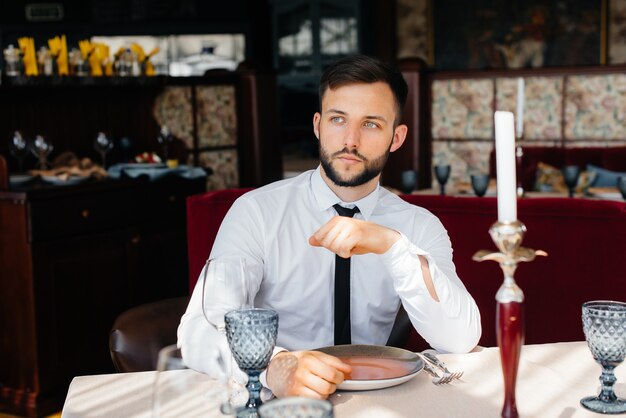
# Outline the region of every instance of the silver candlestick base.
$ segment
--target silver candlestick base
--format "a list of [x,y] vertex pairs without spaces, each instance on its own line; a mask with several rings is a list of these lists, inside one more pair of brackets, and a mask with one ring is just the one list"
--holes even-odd
[[495,222],[488,231],[500,252],[495,252],[484,250],[479,251],[473,256],[473,260],[478,261],[492,260],[498,262],[504,274],[504,281],[496,294],[497,307],[496,316],[496,331],[502,366],[505,390],[504,402],[501,416],[507,418],[518,418],[515,397],[515,387],[520,354],[524,339],[524,294],[513,278],[518,262],[530,262],[537,256],[548,256],[545,251],[526,248],[520,246],[527,227],[521,222],[517,220],[510,222]]

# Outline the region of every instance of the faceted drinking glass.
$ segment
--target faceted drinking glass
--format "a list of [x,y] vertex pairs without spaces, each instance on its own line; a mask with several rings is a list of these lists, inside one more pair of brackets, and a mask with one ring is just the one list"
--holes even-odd
[[247,388],[250,396],[244,408],[256,410],[262,403],[260,397],[262,386],[259,380],[259,375],[268,365],[276,342],[278,327],[278,315],[276,311],[268,309],[243,309],[229,312],[225,315],[226,335],[230,349],[240,369],[248,375],[248,381]]
[[302,397],[290,397],[278,400],[273,400],[259,407],[258,412],[261,418],[333,418],[333,405],[328,401]]
[[626,355],[626,303],[611,301],[592,301],[582,304],[582,318],[584,334],[589,347],[595,361],[601,365],[603,369],[600,377],[601,387],[599,395],[586,397],[580,401],[584,407],[598,413],[613,414],[626,412],[626,400],[618,398],[615,394],[613,387],[616,381],[614,370],[624,359]]

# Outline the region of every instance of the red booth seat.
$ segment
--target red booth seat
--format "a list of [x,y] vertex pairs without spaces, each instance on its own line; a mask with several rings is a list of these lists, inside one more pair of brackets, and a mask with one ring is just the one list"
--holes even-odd
[[[528,229],[523,246],[547,251],[549,255],[519,266],[515,277],[526,298],[526,343],[539,343],[584,340],[581,325],[581,305],[584,301],[596,299],[626,300],[626,203],[616,201],[557,198],[531,198],[518,201],[518,216]],[[472,254],[481,249],[496,249],[487,231],[497,219],[496,198],[459,197],[420,195],[406,195],[402,197],[409,202],[426,208],[439,217],[449,233],[454,249],[454,259],[459,275],[479,306],[482,317],[483,335],[479,344],[486,346],[496,346],[495,329],[495,294],[503,279],[499,266],[493,262],[472,262]],[[223,217],[235,199],[248,190],[223,190],[187,198],[190,275],[189,280],[192,289],[209,254],[216,234]],[[407,347],[411,349],[425,348],[422,340],[414,332]]]

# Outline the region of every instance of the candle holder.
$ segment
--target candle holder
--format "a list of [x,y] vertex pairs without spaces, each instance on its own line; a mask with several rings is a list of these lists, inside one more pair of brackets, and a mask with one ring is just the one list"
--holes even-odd
[[496,294],[497,307],[496,314],[496,331],[503,373],[505,393],[501,416],[505,418],[517,418],[518,414],[515,399],[516,380],[520,354],[524,339],[524,295],[522,291],[517,285],[513,277],[519,262],[530,262],[537,256],[548,256],[545,251],[520,247],[527,227],[521,222],[517,220],[510,222],[496,222],[490,227],[489,232],[499,252],[493,252],[486,250],[479,251],[473,256],[473,260],[478,261],[492,260],[498,262],[504,274],[504,281]]

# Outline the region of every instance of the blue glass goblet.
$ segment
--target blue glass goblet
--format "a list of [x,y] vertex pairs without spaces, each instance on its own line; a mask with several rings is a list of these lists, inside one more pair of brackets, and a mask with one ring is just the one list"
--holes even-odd
[[246,387],[249,393],[249,398],[244,408],[255,410],[261,405],[260,393],[262,386],[259,380],[259,375],[268,365],[276,342],[278,327],[278,313],[269,309],[241,309],[228,312],[225,316],[225,322],[226,334],[230,349],[240,369],[248,375],[248,382]]
[[401,178],[402,190],[404,194],[410,194],[414,190],[417,183],[417,172],[413,170],[406,170],[401,173]]
[[475,174],[471,176],[471,181],[472,187],[477,197],[482,197],[485,195],[489,185],[490,178],[488,174]]
[[445,185],[449,178],[451,169],[450,165],[436,165],[434,168],[436,178],[440,185],[440,194],[445,196]]
[[599,395],[586,397],[580,401],[584,407],[595,412],[609,414],[626,413],[626,400],[618,398],[615,394],[613,387],[617,379],[614,374],[614,370],[624,359],[626,355],[626,303],[610,301],[591,301],[582,304],[582,318],[584,334],[591,352],[596,362],[600,364],[603,369],[600,377],[601,387]]
[[565,183],[567,185],[569,192],[569,197],[573,197],[575,188],[577,186],[580,174],[580,167],[575,165],[569,165],[562,168],[562,172]]
[[619,176],[617,180],[617,187],[621,194],[624,200],[626,200],[626,176]]
[[269,402],[261,406],[258,411],[261,418],[333,418],[333,406],[329,401],[300,397],[291,397]]

